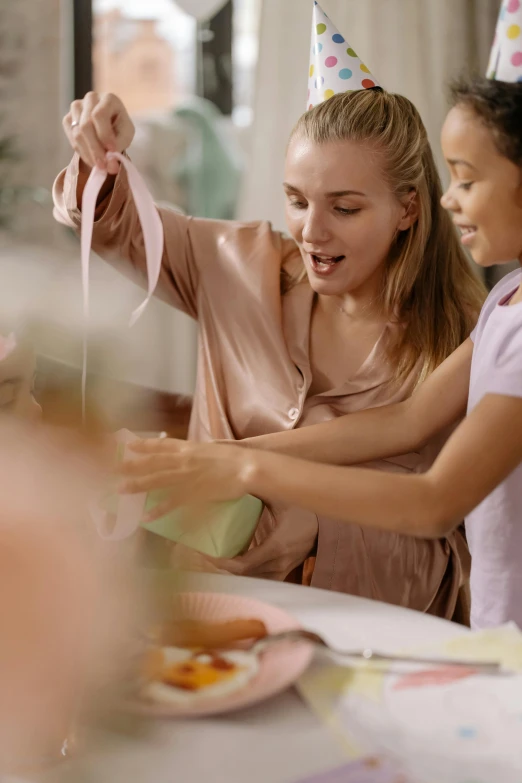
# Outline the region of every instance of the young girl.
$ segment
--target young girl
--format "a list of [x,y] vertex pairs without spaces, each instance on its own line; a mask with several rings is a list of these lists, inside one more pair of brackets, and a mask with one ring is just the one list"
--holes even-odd
[[[169,210],[160,210],[165,232],[165,247],[159,293],[166,301],[197,319],[199,327],[199,366],[190,431],[193,440],[238,440],[328,421],[347,413],[403,400],[470,334],[480,310],[482,291],[470,268],[450,219],[439,203],[442,190],[424,127],[414,106],[402,96],[369,90],[337,95],[303,115],[288,146],[285,176],[287,220],[292,239],[285,237],[263,222],[246,224],[188,218]],[[355,525],[342,525],[329,515],[302,511],[300,498],[295,506],[283,503],[269,506],[257,530],[255,550],[226,566],[232,572],[283,579],[306,560],[305,580],[317,586],[367,596],[452,618],[460,589],[467,582],[468,552],[460,530],[435,540],[406,538],[393,532],[363,531]],[[73,104],[63,124],[77,154],[55,185],[56,217],[78,230],[81,224],[81,201],[90,167],[98,160],[102,167],[106,149],[125,150],[135,130],[123,105],[116,97],[91,95]],[[111,161],[104,193],[99,202],[94,231],[93,249],[110,260],[121,258],[141,274],[145,266],[143,238],[125,172]],[[434,441],[421,450],[375,463],[382,470],[406,473],[423,471],[430,466],[440,444]]]
[[[170,486],[176,501],[184,502],[194,496],[223,499],[249,492],[275,500],[293,503],[357,525],[425,537],[447,535],[464,515],[472,559],[472,626],[489,627],[511,620],[522,626],[522,271],[515,271],[503,279],[489,295],[472,336],[423,383],[411,398],[393,406],[371,410],[294,432],[255,439],[250,445],[307,458],[316,463],[277,454],[213,445],[202,447],[185,444],[147,442],[135,447],[143,456],[127,466],[128,472],[140,474],[126,486],[140,491],[157,486]],[[451,174],[451,184],[442,201],[462,233],[462,241],[482,267],[522,257],[522,85],[481,80],[454,87],[454,103],[442,131],[442,146]],[[364,470],[324,466],[317,462],[361,463],[419,449],[428,439],[459,420],[467,408],[468,414],[425,475],[393,476]]]

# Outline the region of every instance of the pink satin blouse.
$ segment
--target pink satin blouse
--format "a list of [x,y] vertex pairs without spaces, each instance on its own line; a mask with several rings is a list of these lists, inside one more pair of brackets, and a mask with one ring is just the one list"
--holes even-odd
[[[300,253],[292,240],[273,230],[267,222],[246,223],[189,218],[167,209],[159,209],[165,233],[165,249],[157,296],[198,320],[199,332],[198,372],[189,436],[196,440],[239,439],[313,424],[358,410],[397,402],[410,396],[414,382],[413,376],[400,388],[390,389],[391,369],[385,357],[384,345],[395,327],[388,326],[361,368],[338,388],[309,397],[310,379],[309,336],[314,293],[306,280],[281,296],[280,269],[300,266]],[[340,523],[320,517],[318,543],[311,584],[318,587],[351,593],[449,617],[453,617],[460,587],[467,581],[470,559],[460,530],[441,540],[421,540]],[[123,168],[117,177],[113,191],[98,208],[93,237],[95,251],[145,284],[145,263],[142,233]],[[78,157],[57,178],[54,188],[55,218],[78,232],[82,218],[76,202]],[[436,443],[422,451],[375,463],[376,469],[421,472],[429,466],[437,451]],[[294,508],[273,510],[266,508],[255,539],[261,541],[283,513],[300,518],[309,512]]]

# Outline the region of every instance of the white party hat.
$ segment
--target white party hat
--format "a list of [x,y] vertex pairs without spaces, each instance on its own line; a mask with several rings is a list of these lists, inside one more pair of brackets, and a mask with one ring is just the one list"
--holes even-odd
[[496,29],[495,37],[492,48],[487,73],[489,79],[507,82],[522,82],[522,0],[503,0],[500,11]]
[[329,19],[317,2],[314,2],[312,24],[311,47],[307,108],[309,109],[338,93],[355,90],[367,89],[380,86],[367,68]]

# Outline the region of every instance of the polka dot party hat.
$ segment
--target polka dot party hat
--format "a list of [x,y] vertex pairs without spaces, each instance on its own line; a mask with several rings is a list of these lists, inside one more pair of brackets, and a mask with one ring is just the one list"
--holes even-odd
[[522,82],[522,0],[503,0],[499,16],[494,40],[486,76],[491,79],[507,82]]
[[310,109],[337,93],[380,86],[367,68],[327,16],[316,1],[314,2],[313,13],[307,108]]

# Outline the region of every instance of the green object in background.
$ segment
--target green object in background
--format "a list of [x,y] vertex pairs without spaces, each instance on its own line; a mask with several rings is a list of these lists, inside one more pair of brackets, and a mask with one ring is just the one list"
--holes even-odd
[[[142,527],[147,530],[172,541],[194,549],[209,556],[223,558],[232,558],[244,552],[250,544],[259,520],[264,505],[258,498],[248,495],[236,500],[205,505],[206,519],[198,520],[193,530],[183,519],[192,513],[191,509],[181,507],[169,513],[160,519],[150,523],[142,523]],[[149,494],[146,504],[146,512],[150,512],[160,502],[164,499],[164,492],[154,492]]]
[[224,117],[211,101],[201,98],[195,97],[177,106],[173,113],[174,118],[183,122],[187,129],[188,148],[181,159],[174,162],[172,172],[177,184],[185,194],[187,199],[186,209],[188,214],[200,217],[219,219],[233,219],[236,214],[236,207],[240,189],[242,165],[237,149],[223,128]]

